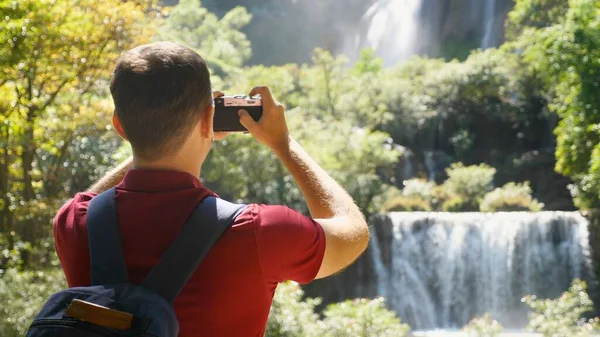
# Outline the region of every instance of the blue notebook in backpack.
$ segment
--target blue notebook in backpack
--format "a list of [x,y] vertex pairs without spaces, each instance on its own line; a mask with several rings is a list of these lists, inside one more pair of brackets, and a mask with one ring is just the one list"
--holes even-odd
[[244,209],[245,205],[233,204],[215,197],[208,197],[197,206],[174,241],[141,285],[129,283],[118,226],[115,202],[115,192],[114,188],[93,198],[88,206],[87,223],[91,262],[91,286],[66,289],[51,296],[32,323],[27,333],[26,337],[116,337],[127,336],[150,337],[176,337],[180,329],[172,304],[199,264],[240,212]]

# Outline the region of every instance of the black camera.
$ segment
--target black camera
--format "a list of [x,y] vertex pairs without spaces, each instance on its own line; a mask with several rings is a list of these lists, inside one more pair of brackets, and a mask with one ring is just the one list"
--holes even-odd
[[213,130],[216,132],[244,132],[248,130],[239,122],[238,110],[242,109],[246,110],[253,119],[257,121],[261,118],[263,111],[261,97],[252,97],[244,95],[225,95],[214,99],[215,107],[213,126]]

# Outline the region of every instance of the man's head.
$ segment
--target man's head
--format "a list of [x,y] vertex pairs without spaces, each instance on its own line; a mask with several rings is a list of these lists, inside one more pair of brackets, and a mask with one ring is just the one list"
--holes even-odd
[[[198,127],[199,123],[210,124],[212,120],[212,95],[209,71],[205,62],[197,53],[190,49],[174,43],[163,42],[139,46],[123,54],[117,62],[110,87],[115,106],[115,125],[120,133],[131,143],[135,155],[146,161],[153,161],[173,155],[181,148],[188,138]],[[205,125],[206,132],[212,132],[212,125]]]

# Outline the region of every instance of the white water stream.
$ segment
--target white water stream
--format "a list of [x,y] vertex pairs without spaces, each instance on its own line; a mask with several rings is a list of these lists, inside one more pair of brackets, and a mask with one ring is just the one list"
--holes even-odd
[[587,220],[577,213],[557,212],[528,213],[524,212],[498,213],[391,213],[389,216],[393,225],[392,238],[388,238],[388,265],[384,264],[382,240],[376,233],[372,236],[371,248],[374,270],[377,277],[377,291],[399,315],[403,321],[416,330],[461,328],[473,318],[487,312],[507,328],[522,328],[526,324],[527,312],[521,301],[522,297],[529,294],[541,297],[555,297],[567,289],[574,278],[584,277],[589,264],[589,253]]

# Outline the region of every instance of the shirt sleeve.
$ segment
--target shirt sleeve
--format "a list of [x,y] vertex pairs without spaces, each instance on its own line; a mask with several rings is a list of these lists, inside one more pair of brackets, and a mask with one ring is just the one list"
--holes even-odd
[[71,199],[64,204],[57,213],[53,222],[53,231],[56,251],[67,280],[69,287],[82,286],[87,286],[90,284],[89,261],[89,251],[87,241],[87,227],[84,226],[88,203],[96,195],[92,193],[78,193]]
[[255,230],[258,254],[262,271],[265,277],[274,282],[280,282],[291,280],[304,284],[311,282],[316,276],[320,268],[323,258],[326,244],[324,231],[317,222],[285,206],[269,205],[251,205],[255,218]]

